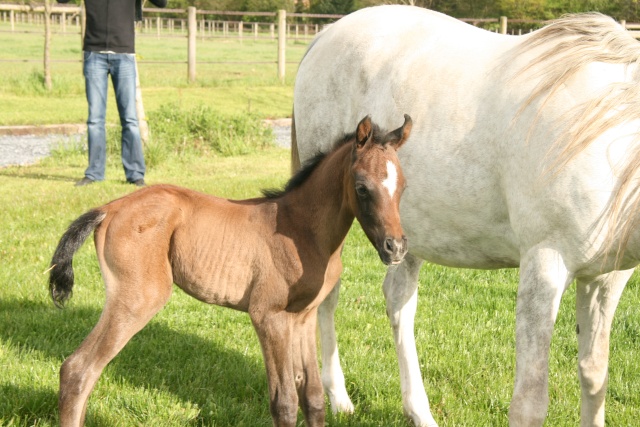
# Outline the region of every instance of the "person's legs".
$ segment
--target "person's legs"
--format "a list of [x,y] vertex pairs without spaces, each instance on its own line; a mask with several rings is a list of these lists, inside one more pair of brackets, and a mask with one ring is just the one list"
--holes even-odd
[[107,59],[107,55],[93,52],[84,52],[84,59],[83,72],[85,79],[85,87],[88,106],[87,135],[88,133],[88,166],[85,172],[85,177],[94,181],[99,181],[104,180],[105,176],[106,154],[106,143],[105,122],[107,103],[107,96],[108,76],[109,72]]
[[139,129],[136,106],[136,71],[135,54],[119,54],[110,56],[111,60],[111,73],[122,129],[122,161],[127,181],[132,183],[144,179],[145,169],[145,163]]

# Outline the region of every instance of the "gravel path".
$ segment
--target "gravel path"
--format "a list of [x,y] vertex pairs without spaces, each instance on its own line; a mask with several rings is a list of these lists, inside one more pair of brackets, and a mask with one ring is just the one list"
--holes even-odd
[[[20,127],[16,128],[0,127],[0,168],[12,165],[28,165],[48,156],[53,148],[61,144],[74,143],[80,141],[84,134],[78,132],[82,127],[69,130],[69,127],[52,127]],[[290,148],[291,144],[290,136],[291,128],[291,119],[278,119],[265,121],[273,127],[277,145],[284,148]]]
[[81,134],[73,135],[58,135],[51,134],[47,135],[25,135],[17,136],[13,135],[7,136],[0,135],[0,167],[4,167],[12,165],[26,165],[34,163],[40,159],[48,156],[53,148],[61,144],[79,141],[81,138]]
[[265,122],[272,126],[274,133],[277,145],[284,148],[291,148],[291,119],[277,119],[275,120],[270,120]]

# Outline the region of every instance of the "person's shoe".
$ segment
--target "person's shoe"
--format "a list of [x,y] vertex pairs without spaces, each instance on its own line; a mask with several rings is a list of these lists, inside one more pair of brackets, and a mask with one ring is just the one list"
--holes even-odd
[[94,183],[95,181],[87,177],[85,177],[75,183],[75,186],[78,187],[89,185]]
[[146,184],[143,178],[139,179],[135,181],[133,181],[130,183],[138,187],[142,187],[146,186]]

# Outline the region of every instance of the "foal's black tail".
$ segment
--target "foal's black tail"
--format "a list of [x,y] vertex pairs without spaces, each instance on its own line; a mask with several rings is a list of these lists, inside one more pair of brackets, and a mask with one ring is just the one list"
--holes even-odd
[[62,237],[54,253],[50,267],[49,287],[51,296],[54,303],[58,308],[62,308],[71,295],[74,282],[74,274],[72,260],[75,253],[82,245],[87,238],[103,220],[107,214],[99,210],[95,209],[84,213],[72,223]]

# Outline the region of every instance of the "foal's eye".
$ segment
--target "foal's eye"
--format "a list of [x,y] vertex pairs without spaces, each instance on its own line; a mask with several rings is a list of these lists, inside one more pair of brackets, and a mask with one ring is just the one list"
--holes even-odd
[[357,193],[359,197],[364,198],[368,196],[369,194],[369,192],[366,186],[362,184],[358,184],[360,185],[356,185],[356,193]]

